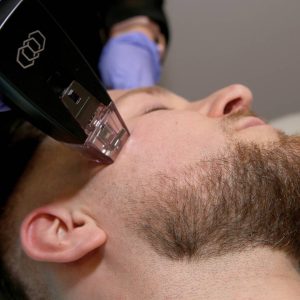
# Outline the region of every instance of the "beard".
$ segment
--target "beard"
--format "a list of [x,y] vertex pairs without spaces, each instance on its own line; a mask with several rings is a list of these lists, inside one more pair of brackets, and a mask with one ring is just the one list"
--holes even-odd
[[[300,261],[300,136],[287,136],[282,133],[278,133],[278,140],[261,145],[254,143],[231,141],[226,153],[221,153],[216,157],[192,165],[180,170],[171,177],[157,173],[149,183],[144,191],[145,198],[132,208],[130,221],[127,225],[142,239],[146,240],[158,254],[173,260],[192,260],[212,258],[234,252],[238,252],[258,247],[265,247],[283,251]],[[238,117],[233,115],[232,120]]]

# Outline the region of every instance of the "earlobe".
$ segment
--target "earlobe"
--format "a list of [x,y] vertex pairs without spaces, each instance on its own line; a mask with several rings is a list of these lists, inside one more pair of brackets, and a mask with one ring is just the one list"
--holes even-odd
[[23,249],[28,256],[35,260],[47,262],[51,262],[66,263],[75,261],[81,258],[97,248],[101,247],[106,242],[106,234],[97,224],[92,218],[83,212],[79,211],[72,211],[65,207],[54,204],[37,209],[28,215],[21,226],[21,241]]

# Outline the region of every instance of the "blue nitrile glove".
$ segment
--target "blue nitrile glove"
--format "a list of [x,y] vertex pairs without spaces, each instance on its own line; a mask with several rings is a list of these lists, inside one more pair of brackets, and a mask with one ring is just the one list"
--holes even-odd
[[3,97],[0,93],[0,112],[3,112],[11,110],[10,109],[8,106],[6,106],[2,101]]
[[137,88],[156,85],[159,80],[161,72],[160,56],[158,48],[154,41],[153,41],[144,34],[139,32],[130,32],[109,39],[105,45],[101,54],[98,64],[98,68],[104,84],[107,88],[118,89],[124,89]]

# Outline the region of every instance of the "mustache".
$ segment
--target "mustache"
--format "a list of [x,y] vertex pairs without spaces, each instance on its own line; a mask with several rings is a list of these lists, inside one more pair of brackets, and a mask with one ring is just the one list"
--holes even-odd
[[222,128],[224,132],[231,132],[231,130],[234,124],[235,123],[241,119],[245,117],[258,117],[258,116],[254,111],[250,110],[240,110],[233,113],[231,113],[224,117],[221,122],[221,128]]
[[225,119],[229,122],[236,121],[244,117],[252,116],[254,117],[258,117],[258,116],[254,111],[250,110],[245,110],[247,111],[241,110],[238,111],[228,115]]

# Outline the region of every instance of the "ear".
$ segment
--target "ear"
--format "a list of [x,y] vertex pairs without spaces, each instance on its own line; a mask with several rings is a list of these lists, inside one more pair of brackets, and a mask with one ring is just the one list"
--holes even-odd
[[66,206],[58,204],[52,204],[35,210],[27,216],[21,226],[21,241],[23,249],[28,256],[35,260],[47,262],[51,262],[66,263],[75,261],[81,258],[97,248],[101,247],[106,242],[106,234],[97,224],[94,219],[89,216],[84,212],[71,210]]

